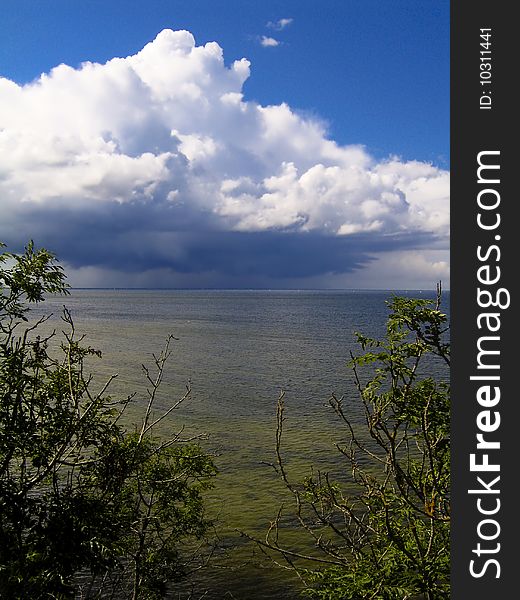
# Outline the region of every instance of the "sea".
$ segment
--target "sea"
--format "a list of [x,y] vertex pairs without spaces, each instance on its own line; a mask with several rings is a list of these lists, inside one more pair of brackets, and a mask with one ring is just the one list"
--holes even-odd
[[[69,296],[51,296],[33,310],[33,316],[52,315],[43,327],[57,331],[57,339],[66,326],[61,317],[64,305],[73,317],[76,333],[85,336],[83,342],[101,351],[103,357],[90,359],[86,367],[93,373],[93,387],[100,389],[108,378],[117,374],[108,391],[113,398],[134,395],[126,417],[128,429],[136,426],[147,402],[145,367],[153,371],[154,357],[161,353],[169,335],[173,336],[156,407],[157,416],[183,396],[189,384],[192,394],[161,423],[158,434],[166,436],[180,432],[183,439],[196,439],[207,452],[212,454],[219,471],[214,487],[207,495],[207,513],[215,522],[211,540],[214,546],[209,566],[196,573],[190,586],[172,587],[170,599],[290,600],[298,598],[303,584],[278,554],[269,558],[251,538],[263,540],[282,506],[281,544],[306,554],[316,552],[308,535],[296,525],[293,495],[285,488],[275,470],[276,400],[284,393],[285,413],[282,453],[289,475],[295,482],[312,473],[328,472],[348,487],[349,468],[335,446],[348,441],[348,432],[328,403],[332,394],[344,398],[344,408],[361,432],[364,418],[352,370],[348,365],[351,355],[362,353],[354,332],[377,338],[383,337],[389,310],[386,302],[396,295],[434,299],[434,291],[292,290],[184,290],[72,289]],[[443,365],[432,365],[434,375],[447,376]],[[443,309],[449,311],[449,294],[445,292]]]

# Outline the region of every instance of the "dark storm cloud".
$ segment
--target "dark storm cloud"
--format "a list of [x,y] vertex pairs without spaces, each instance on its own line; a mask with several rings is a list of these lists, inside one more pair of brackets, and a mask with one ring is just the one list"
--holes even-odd
[[19,212],[15,220],[19,225],[4,236],[10,248],[20,250],[31,236],[38,245],[47,247],[74,268],[89,267],[105,268],[128,273],[134,273],[156,269],[166,269],[179,274],[201,275],[210,272],[224,282],[231,278],[247,277],[249,281],[271,278],[280,280],[318,276],[326,273],[333,274],[349,273],[370,263],[374,254],[391,250],[405,250],[410,248],[427,247],[432,241],[432,236],[425,234],[376,235],[364,233],[340,236],[314,232],[267,231],[245,232],[220,230],[211,225],[211,215],[202,216],[200,212],[190,214],[175,207],[169,211],[156,207],[155,211],[139,205],[129,206],[104,204],[90,211],[66,211],[61,207],[50,210],[48,206]]

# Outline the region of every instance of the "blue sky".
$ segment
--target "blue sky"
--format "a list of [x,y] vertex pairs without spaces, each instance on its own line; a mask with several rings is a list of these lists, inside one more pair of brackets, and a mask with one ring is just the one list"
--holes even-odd
[[[149,0],[143,1],[125,0],[3,0],[0,24],[0,75],[22,82],[30,81],[61,62],[75,66],[86,60],[103,62],[115,56],[125,56],[136,52],[164,28],[187,29],[193,33],[198,44],[216,40],[223,47],[227,61],[247,57],[253,64],[252,74],[244,89],[246,97],[264,104],[287,102],[293,107],[319,115],[329,123],[331,136],[340,143],[364,143],[375,156],[399,155],[406,159],[426,160],[447,168],[449,156],[449,2],[444,0],[299,0],[295,1],[221,0]],[[279,39],[281,46],[265,48],[258,43],[258,35]],[[293,22],[281,32],[265,26],[284,18],[292,18]]]
[[[4,189],[4,220],[12,229],[0,231],[0,237],[17,246],[25,234],[57,248],[77,284],[99,284],[234,287],[389,287],[422,287],[447,274],[446,175],[449,169],[449,2],[443,0],[269,1],[235,0],[149,1],[3,0],[0,27],[0,101],[21,107],[16,115],[4,113],[3,132],[10,131],[5,152],[25,159],[12,164],[12,176]],[[230,118],[227,131],[183,114],[193,105],[163,94],[165,84],[198,90],[196,103],[211,104],[241,92],[241,106],[212,113],[215,120]],[[86,61],[103,65],[112,59],[135,56],[164,29],[189,31],[194,39],[163,36],[146,58],[148,70],[163,64],[163,78],[152,80],[132,63],[116,71],[115,64],[94,76],[80,65]],[[48,156],[56,154],[55,165],[81,161],[91,169],[73,173],[85,182],[82,189],[56,184]],[[170,78],[169,70],[184,69],[185,62],[160,62],[174,47],[192,61],[182,80]],[[204,48],[208,42],[218,42],[225,62],[217,68],[214,47],[199,65],[192,48]],[[27,168],[37,184],[57,187],[44,196],[17,181]],[[110,89],[127,112],[124,124],[107,99]],[[64,98],[63,123],[54,122],[50,106]],[[130,259],[134,266],[124,263],[122,245],[139,247]],[[308,272],[300,267],[311,247],[316,259]],[[48,222],[61,219],[70,236],[60,234]],[[147,126],[129,133],[137,111]],[[258,136],[258,151],[244,138],[246,130]],[[141,173],[139,181],[122,180],[128,170]],[[210,184],[217,201],[200,200]],[[51,69],[63,62],[73,70],[51,74]],[[144,85],[149,94],[134,105],[125,95],[139,99]],[[234,70],[232,64],[244,57],[250,63]],[[85,89],[96,88],[90,101],[84,103]],[[96,243],[95,251],[82,248],[87,241]],[[47,158],[32,156],[44,146]],[[80,241],[81,222],[89,237]],[[436,195],[444,198],[442,206],[434,206]],[[94,146],[101,135],[106,147]],[[237,248],[246,261],[238,264]],[[284,135],[294,141],[285,148]],[[169,210],[175,196],[174,218]]]

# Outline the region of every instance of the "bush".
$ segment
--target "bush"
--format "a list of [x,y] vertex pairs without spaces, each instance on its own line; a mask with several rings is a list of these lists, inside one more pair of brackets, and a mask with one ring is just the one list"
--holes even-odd
[[165,441],[154,434],[157,424],[191,394],[188,387],[184,397],[174,401],[168,410],[157,416],[154,405],[166,362],[170,354],[171,336],[161,354],[154,358],[153,370],[145,369],[149,394],[140,425],[130,433],[123,425],[125,410],[132,398],[117,400],[108,396],[109,381],[98,394],[92,391],[91,379],[85,371],[85,359],[101,354],[87,345],[76,334],[70,313],[63,311],[66,330],[56,353],[55,335],[39,336],[45,317],[31,324],[28,319],[29,304],[42,302],[46,293],[68,293],[64,273],[52,254],[29,243],[23,254],[0,253],[0,598],[41,598],[106,597],[141,599],[163,598],[169,583],[186,577],[191,567],[183,550],[183,545],[203,538],[211,524],[204,516],[203,495],[216,471],[212,461],[195,443],[182,442],[178,434]]
[[[336,447],[347,462],[352,481],[348,492],[331,480],[328,474],[319,472],[298,483],[293,484],[282,457],[282,437],[285,418],[283,393],[278,402],[278,423],[276,439],[277,469],[295,501],[297,522],[313,539],[317,554],[306,554],[283,546],[279,540],[280,512],[260,546],[281,553],[289,567],[297,571],[306,583],[306,595],[325,600],[393,599],[420,598],[435,600],[449,597],[450,565],[450,395],[448,383],[426,375],[433,358],[449,366],[450,344],[445,339],[447,317],[440,310],[441,291],[439,287],[436,301],[395,297],[389,304],[391,310],[384,340],[377,340],[356,334],[364,353],[360,356],[351,356],[351,366],[364,411],[366,427],[364,436],[352,421],[346,400],[332,395],[330,404],[346,428],[348,443]],[[362,382],[362,369],[372,368],[372,375]]]

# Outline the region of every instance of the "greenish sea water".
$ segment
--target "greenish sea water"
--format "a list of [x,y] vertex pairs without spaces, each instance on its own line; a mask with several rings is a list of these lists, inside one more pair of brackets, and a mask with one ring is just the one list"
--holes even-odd
[[[183,427],[183,437],[206,433],[201,445],[214,455],[220,472],[208,497],[208,513],[215,518],[219,543],[209,567],[195,576],[196,590],[192,598],[249,600],[297,598],[302,585],[291,572],[275,567],[239,530],[262,539],[282,503],[287,507],[281,531],[285,544],[313,552],[312,544],[296,526],[290,509],[291,499],[269,464],[275,462],[276,401],[281,390],[285,391],[286,412],[284,454],[293,477],[309,474],[311,468],[330,471],[348,486],[348,467],[342,463],[333,445],[348,438],[327,402],[332,393],[345,396],[350,417],[362,428],[363,417],[351,373],[347,367],[350,351],[359,352],[353,331],[376,337],[382,336],[388,312],[385,302],[393,292],[355,291],[218,291],[125,290],[72,290],[70,297],[50,298],[34,312],[54,314],[44,327],[63,329],[59,316],[63,303],[70,309],[78,332],[86,335],[85,343],[101,350],[104,358],[89,362],[97,386],[112,374],[119,374],[110,389],[113,396],[137,392],[129,413],[129,422],[138,415],[147,397],[141,363],[151,365],[153,353],[159,354],[169,333],[176,337],[158,400],[158,408],[167,408],[172,401],[182,396],[189,380],[192,390],[191,398],[162,423],[162,434],[170,435]],[[171,598],[188,598],[187,588],[172,592]],[[411,296],[433,297],[433,293],[415,291]]]

